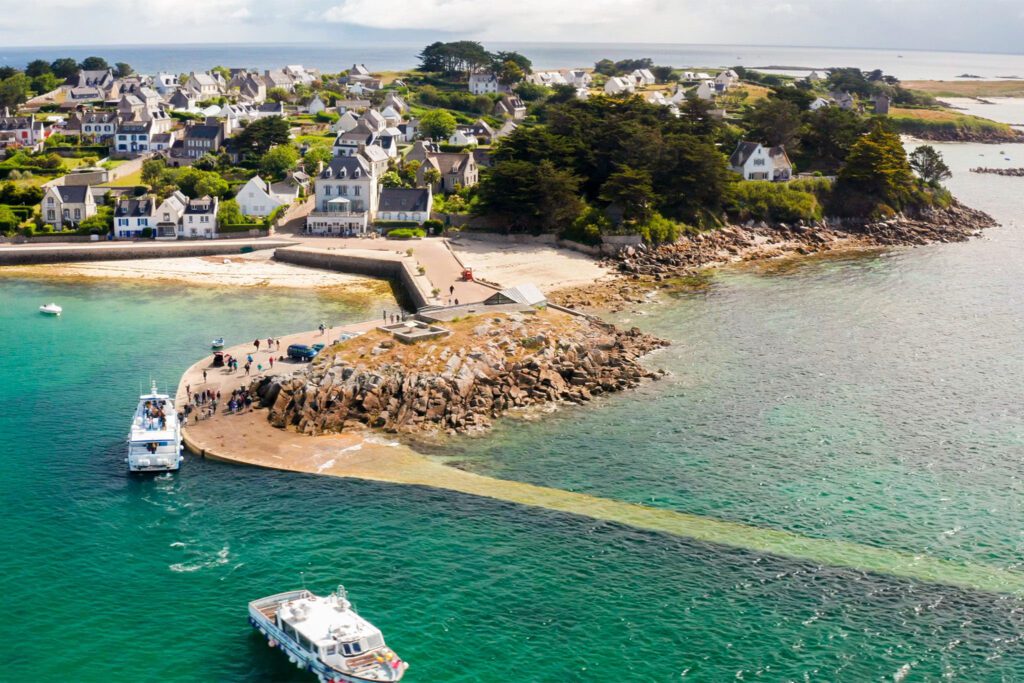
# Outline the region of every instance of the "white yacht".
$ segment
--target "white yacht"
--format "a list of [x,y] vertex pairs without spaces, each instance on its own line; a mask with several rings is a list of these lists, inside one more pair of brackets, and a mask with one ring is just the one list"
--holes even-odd
[[155,381],[149,393],[141,395],[133,420],[128,438],[128,450],[126,461],[130,472],[165,472],[178,470],[182,459],[182,443],[180,425],[173,400],[169,395],[159,393]]
[[386,646],[381,631],[354,611],[343,586],[339,586],[337,592],[326,597],[320,597],[304,589],[282,593],[251,602],[249,606],[249,622],[267,638],[270,646],[280,648],[297,667],[314,673],[322,683],[360,683],[376,681],[400,681],[409,665]]
[[57,303],[51,303],[42,305],[38,308],[40,312],[45,315],[60,316],[62,312],[62,307],[56,304]]

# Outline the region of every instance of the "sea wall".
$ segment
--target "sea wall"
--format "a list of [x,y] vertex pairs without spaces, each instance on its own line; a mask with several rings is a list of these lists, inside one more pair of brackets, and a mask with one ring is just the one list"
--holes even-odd
[[385,278],[397,282],[414,308],[419,309],[431,304],[432,286],[427,278],[417,273],[411,260],[389,252],[361,252],[305,247],[291,247],[276,250],[274,256],[275,260],[301,266],[354,274]]
[[247,251],[269,249],[289,246],[289,242],[249,241],[238,241],[230,243],[218,242],[176,242],[140,244],[105,243],[77,246],[24,246],[0,248],[0,265],[33,265],[78,262],[190,257],[239,254]]

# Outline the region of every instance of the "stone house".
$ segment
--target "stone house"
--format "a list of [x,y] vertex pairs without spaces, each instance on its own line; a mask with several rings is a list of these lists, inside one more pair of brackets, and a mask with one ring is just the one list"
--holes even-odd
[[82,221],[96,214],[98,208],[89,185],[51,185],[46,190],[40,206],[42,219],[46,224],[52,225],[58,230],[64,227],[75,227]]
[[745,180],[787,181],[791,179],[793,170],[792,165],[783,146],[768,147],[756,142],[740,141],[729,160],[730,170],[741,174]]

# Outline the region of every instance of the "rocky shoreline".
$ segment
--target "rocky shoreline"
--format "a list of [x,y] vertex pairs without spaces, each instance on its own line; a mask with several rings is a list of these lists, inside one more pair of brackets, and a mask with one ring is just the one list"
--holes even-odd
[[970,172],[981,174],[990,174],[1014,177],[1024,177],[1024,168],[999,168],[978,167],[970,169]]
[[629,247],[605,262],[624,276],[610,282],[584,287],[559,290],[550,296],[553,301],[573,309],[600,308],[618,312],[631,304],[643,303],[651,290],[663,286],[666,280],[695,276],[703,268],[741,261],[765,260],[792,255],[805,255],[836,250],[906,245],[911,246],[964,241],[995,225],[995,220],[983,212],[955,203],[948,208],[931,210],[914,217],[899,215],[891,219],[876,221],[828,220],[809,225],[768,224],[751,222],[684,237],[675,243],[654,248]]
[[920,126],[905,126],[899,131],[903,134],[921,140],[931,142],[962,142],[987,144],[1018,143],[1024,141],[1024,133],[1010,127],[1006,131],[992,130],[974,130],[966,128],[954,127],[935,128]]
[[[362,342],[374,344],[345,354],[344,349],[288,376],[257,379],[247,389],[262,407],[268,407],[271,426],[313,435],[367,426],[393,433],[465,433],[489,429],[492,420],[513,409],[559,402],[582,404],[599,395],[636,387],[643,379],[658,379],[665,373],[643,367],[640,357],[669,343],[635,329],[621,330],[602,322],[549,311],[472,318],[457,324],[467,328],[449,338],[400,348],[384,334]],[[411,354],[398,358],[399,351]]]

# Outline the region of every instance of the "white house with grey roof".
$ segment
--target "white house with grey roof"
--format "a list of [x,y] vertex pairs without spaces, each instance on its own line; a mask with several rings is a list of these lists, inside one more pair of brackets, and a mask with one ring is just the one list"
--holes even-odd
[[52,225],[59,230],[65,227],[76,227],[82,221],[96,214],[97,208],[91,189],[88,185],[51,185],[46,190],[40,206],[42,219],[44,223]]
[[217,214],[219,206],[219,200],[215,197],[206,196],[196,199],[190,199],[186,205],[178,229],[178,237],[188,239],[214,239],[217,235]]
[[235,197],[242,213],[247,216],[262,217],[268,216],[276,209],[281,206],[287,206],[300,196],[301,187],[290,179],[275,183],[270,183],[257,175],[251,178],[238,192]]
[[756,142],[740,141],[729,160],[730,169],[742,175],[744,180],[787,181],[791,179],[793,170],[792,165],[783,146],[768,147]]
[[361,153],[348,156],[336,156],[321,172],[315,181],[315,203],[313,211],[306,217],[306,232],[314,234],[339,235],[365,234],[376,214],[379,200],[378,189],[378,177],[372,164]]
[[414,221],[421,224],[430,218],[432,207],[432,192],[430,188],[381,188],[377,213],[375,219],[381,221]]
[[136,198],[123,198],[115,204],[113,219],[113,227],[115,236],[119,238],[138,238],[143,236],[143,231],[148,229],[155,231],[157,221],[153,215],[156,208],[155,198],[148,196]]

